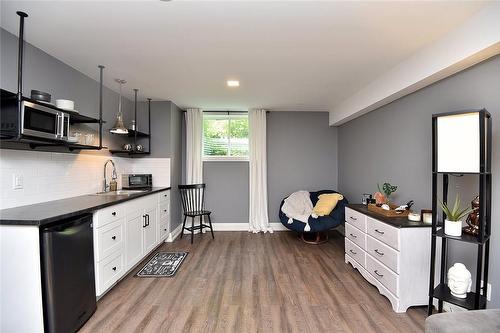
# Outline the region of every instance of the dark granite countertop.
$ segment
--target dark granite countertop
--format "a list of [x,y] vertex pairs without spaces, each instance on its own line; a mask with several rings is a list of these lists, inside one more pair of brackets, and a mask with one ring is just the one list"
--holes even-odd
[[363,214],[382,222],[383,222],[398,228],[421,227],[431,227],[431,224],[426,224],[422,222],[417,222],[408,220],[407,217],[401,217],[389,218],[379,214],[372,212],[367,209],[366,205],[360,204],[350,204],[346,206]]
[[99,195],[91,194],[35,204],[0,210],[0,225],[18,225],[43,226],[61,220],[86,213],[91,213],[99,209],[110,206],[141,197],[170,189],[170,187],[155,187],[148,191],[129,195]]

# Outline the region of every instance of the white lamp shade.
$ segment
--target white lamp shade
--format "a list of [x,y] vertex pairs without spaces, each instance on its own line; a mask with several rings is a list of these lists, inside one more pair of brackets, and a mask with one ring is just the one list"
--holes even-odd
[[476,173],[480,171],[480,153],[479,112],[475,112],[437,117],[437,172]]

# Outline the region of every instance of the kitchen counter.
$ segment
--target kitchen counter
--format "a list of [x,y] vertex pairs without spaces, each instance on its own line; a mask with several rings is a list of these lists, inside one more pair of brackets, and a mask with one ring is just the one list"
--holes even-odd
[[148,195],[171,189],[170,187],[155,187],[148,191],[126,195],[99,195],[91,194],[35,204],[0,210],[0,225],[18,225],[43,226],[53,222],[86,213],[91,213],[102,208],[114,205]]
[[421,227],[431,227],[431,224],[427,224],[420,222],[411,221],[406,217],[387,217],[368,210],[366,205],[360,204],[349,204],[346,206],[363,214],[368,216],[377,220],[398,228]]

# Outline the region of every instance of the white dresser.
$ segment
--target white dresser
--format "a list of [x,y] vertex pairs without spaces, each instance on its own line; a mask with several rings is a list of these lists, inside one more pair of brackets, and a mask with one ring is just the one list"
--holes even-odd
[[405,312],[409,306],[428,305],[428,292],[429,282],[431,230],[430,225],[426,225],[420,222],[412,222],[404,218],[385,218],[368,211],[365,205],[349,205],[345,211],[346,222],[345,227],[345,262],[350,264],[359,271],[366,280],[377,287],[380,293],[389,299],[395,312]]

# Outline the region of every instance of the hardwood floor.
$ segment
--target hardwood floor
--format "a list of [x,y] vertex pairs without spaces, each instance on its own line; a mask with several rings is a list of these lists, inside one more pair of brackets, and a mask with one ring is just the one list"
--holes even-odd
[[214,242],[208,234],[196,235],[194,245],[189,245],[189,236],[161,246],[160,250],[187,250],[189,254],[174,278],[138,278],[133,276],[142,264],[124,279],[99,301],[97,311],[79,332],[422,332],[426,309],[422,307],[410,308],[406,314],[397,314],[392,311],[389,301],[378,293],[377,289],[364,280],[358,272],[344,262],[344,239],[338,232],[332,232],[329,242],[321,245],[307,245],[298,240],[293,232],[277,232],[273,234],[253,234],[245,232],[216,232]]

